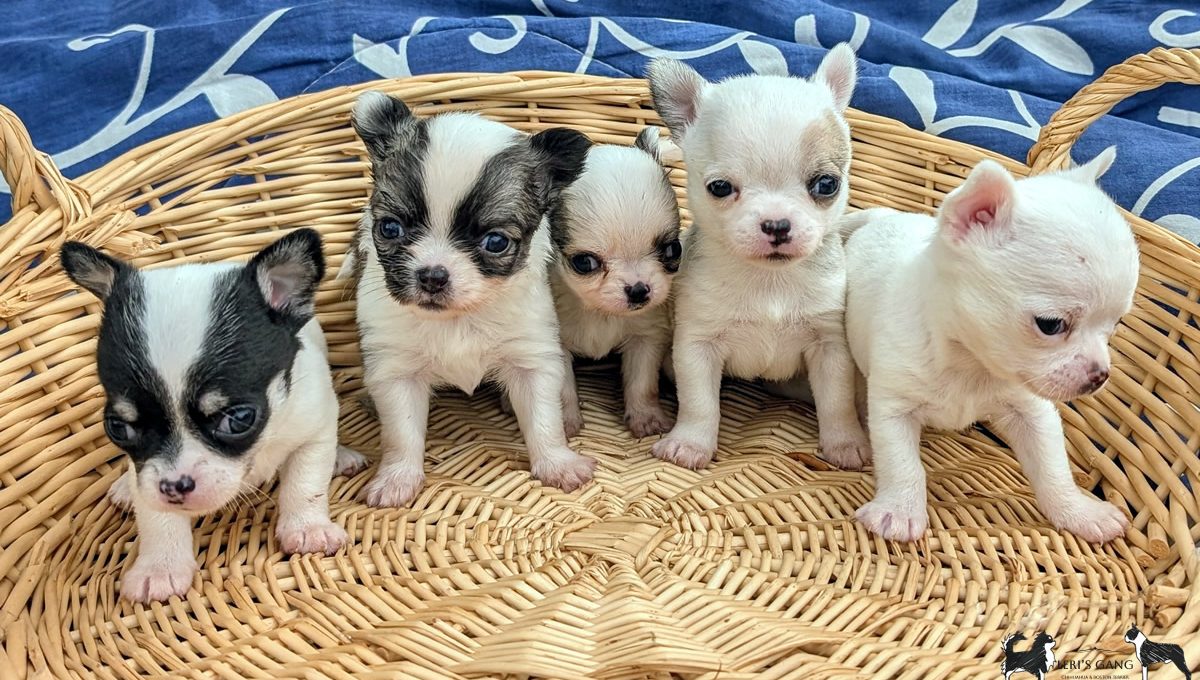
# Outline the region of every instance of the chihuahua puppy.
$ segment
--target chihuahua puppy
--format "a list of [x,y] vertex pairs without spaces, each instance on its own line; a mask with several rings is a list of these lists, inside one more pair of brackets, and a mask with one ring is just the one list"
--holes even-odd
[[425,119],[415,117],[403,102],[378,92],[365,92],[353,108],[352,123],[368,150],[375,184],[342,275],[357,271],[358,321],[367,387],[380,419],[383,453],[381,466],[365,491],[371,506],[405,506],[424,485],[423,462],[430,393],[437,386],[453,386],[471,394],[483,380],[495,380],[506,389],[525,440],[534,477],[568,492],[591,480],[595,463],[567,447],[561,401],[565,365],[547,272],[553,250],[545,216],[557,194],[580,173],[590,142],[580,133],[556,127],[530,137],[474,114],[449,113]]
[[668,435],[653,446],[653,455],[692,469],[707,465],[716,448],[720,416],[719,397],[721,375],[781,381],[806,373],[814,392],[823,456],[840,467],[859,468],[870,459],[869,444],[857,417],[854,396],[854,373],[844,332],[845,272],[841,236],[830,229],[846,209],[851,152],[849,130],[843,116],[856,82],[855,53],[844,43],[829,51],[811,80],[777,75],[748,75],[711,83],[680,62],[662,58],[652,61],[648,74],[654,104],[688,165],[689,204],[695,220],[686,240],[687,255],[675,286],[674,370],[680,403],[677,423]]
[[948,195],[934,218],[877,208],[847,217],[849,290],[847,321],[852,354],[867,382],[868,426],[875,454],[876,497],[856,513],[867,529],[885,538],[912,541],[922,536],[927,529],[926,484],[918,447],[923,426],[959,430],[981,420],[1009,444],[1029,478],[1038,503],[1053,525],[1096,543],[1120,536],[1129,522],[1121,510],[1077,487],[1070,472],[1060,417],[1054,403],[1099,391],[1109,377],[1110,361],[1107,343],[1121,317],[1130,310],[1139,270],[1138,251],[1130,229],[1110,199],[1095,184],[1116,157],[1112,147],[1082,167],[1016,181],[999,164],[987,159],[977,165],[963,184]]
[[110,440],[129,456],[131,468],[109,491],[114,503],[134,510],[140,542],[138,557],[122,578],[121,594],[132,601],[149,602],[187,593],[197,569],[191,538],[194,517],[221,509],[280,472],[279,516],[275,534],[284,553],[334,553],[347,542],[346,530],[330,521],[328,491],[333,472],[352,473],[365,467],[365,458],[337,445],[338,404],[331,380],[323,334],[314,316],[313,297],[324,270],[320,238],[312,229],[298,229],[262,250],[248,263],[191,264],[143,271],[77,241],[64,244],[60,256],[68,277],[104,302],[97,348],[97,370],[106,395],[104,426]]
[[558,256],[551,277],[567,364],[563,393],[564,418],[569,436],[577,432],[582,423],[570,356],[577,355],[597,359],[616,351],[621,352],[626,424],[636,438],[664,433],[672,423],[660,405],[658,395],[659,373],[671,341],[670,288],[682,256],[678,203],[660,159],[658,128],[647,127],[637,136],[634,148],[603,144],[590,148],[582,175],[563,191],[551,212],[550,225]]

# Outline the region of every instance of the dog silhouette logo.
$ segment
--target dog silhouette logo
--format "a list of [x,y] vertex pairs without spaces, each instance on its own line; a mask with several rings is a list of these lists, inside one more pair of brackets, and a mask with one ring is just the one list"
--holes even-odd
[[1183,674],[1186,679],[1190,680],[1191,674],[1182,649],[1179,645],[1155,642],[1149,639],[1135,625],[1131,625],[1124,637],[1125,641],[1135,646],[1135,657],[1141,666],[1143,680],[1147,680],[1148,672],[1151,665],[1163,663],[1171,663]]
[[1001,669],[1005,680],[1009,680],[1014,673],[1024,672],[1035,676],[1040,680],[1044,680],[1045,674],[1055,665],[1056,661],[1053,649],[1056,643],[1053,637],[1044,632],[1039,632],[1030,646],[1025,650],[1016,650],[1016,644],[1027,639],[1022,633],[1018,632],[1004,638],[1001,643],[1004,653]]

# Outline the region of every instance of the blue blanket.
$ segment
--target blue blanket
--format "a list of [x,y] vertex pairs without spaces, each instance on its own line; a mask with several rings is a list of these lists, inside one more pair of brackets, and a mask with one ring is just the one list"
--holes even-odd
[[[650,56],[667,55],[685,60],[712,79],[786,63],[792,73],[809,75],[826,47],[849,40],[861,57],[861,77],[852,106],[900,120],[915,128],[984,147],[1023,160],[1040,127],[1059,104],[1114,63],[1157,46],[1200,47],[1200,13],[1181,8],[1195,2],[1178,0],[1119,3],[1102,0],[1035,0],[1020,2],[855,0],[839,3],[793,0],[785,2],[709,2],[702,0],[416,0],[401,7],[381,2],[324,0],[288,6],[268,2],[202,3],[85,0],[63,4],[32,0],[0,2],[0,100],[25,120],[35,141],[70,176],[81,174],[150,139],[250,107],[304,92],[375,79],[436,72],[542,69],[615,76],[639,76]],[[1094,127],[1075,149],[1076,159],[1087,159],[1109,144],[1117,143],[1120,157],[1102,184],[1123,206],[1197,241],[1200,237],[1200,87],[1169,86],[1126,102]],[[0,222],[8,217],[5,197]]]

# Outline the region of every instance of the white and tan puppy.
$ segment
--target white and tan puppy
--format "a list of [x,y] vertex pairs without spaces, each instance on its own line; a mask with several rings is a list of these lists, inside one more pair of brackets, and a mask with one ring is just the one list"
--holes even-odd
[[591,480],[595,462],[569,449],[564,432],[561,402],[564,362],[547,269],[554,256],[546,216],[555,195],[579,174],[590,142],[580,133],[557,127],[531,136],[473,114],[459,112],[418,119],[403,102],[378,92],[366,92],[357,101],[351,119],[371,158],[374,186],[353,247],[340,275],[358,269],[358,321],[367,387],[381,422],[383,455],[379,470],[366,489],[366,500],[372,506],[399,506],[408,503],[424,484],[423,462],[430,395],[435,386],[454,386],[470,394],[486,379],[502,384],[511,401],[528,450],[533,476],[568,492]]
[[[625,407],[624,419],[633,435],[640,437],[667,432],[672,422],[659,403],[659,373],[671,342],[670,289],[682,255],[678,203],[660,159],[657,128],[648,127],[639,134],[633,147],[600,145],[590,148],[583,173],[561,195],[551,212],[550,225],[558,256],[551,274],[562,339],[569,363],[571,354],[597,359],[616,351],[621,352]],[[577,432],[582,423],[572,370],[569,364],[563,394],[564,418],[569,435]]]
[[867,382],[868,424],[875,455],[876,495],[856,514],[869,530],[889,539],[916,541],[927,529],[926,480],[918,452],[922,427],[960,430],[982,420],[1010,445],[1029,478],[1040,507],[1054,525],[1096,543],[1121,535],[1128,521],[1122,511],[1075,486],[1069,467],[1062,425],[1054,403],[1100,390],[1108,378],[1110,365],[1107,343],[1121,317],[1130,309],[1138,275],[1138,253],[1131,231],[1110,199],[1095,184],[1116,156],[1111,148],[1086,165],[1067,171],[1015,181],[999,164],[985,159],[945,200],[936,218],[875,208],[846,218],[847,229],[856,229],[847,242],[849,282],[847,328],[853,355]]
[[843,116],[856,82],[855,54],[847,45],[839,45],[829,52],[811,80],[785,76],[749,75],[710,84],[685,64],[669,59],[655,59],[648,72],[655,108],[666,123],[687,164],[689,205],[695,220],[685,240],[686,255],[675,285],[674,369],[680,406],[676,426],[652,450],[658,457],[693,469],[707,465],[716,448],[720,416],[719,393],[722,374],[779,381],[807,373],[815,399],[823,457],[842,467],[858,468],[870,459],[870,449],[855,409],[853,368],[844,334],[845,272],[841,236],[831,228],[846,209],[851,152],[849,130]]

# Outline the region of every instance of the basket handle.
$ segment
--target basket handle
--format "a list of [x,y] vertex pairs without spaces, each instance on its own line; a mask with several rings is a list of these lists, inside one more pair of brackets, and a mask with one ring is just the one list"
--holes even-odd
[[1200,84],[1200,49],[1166,48],[1159,47],[1145,54],[1136,55],[1106,70],[1098,79],[1084,87],[1057,110],[1041,130],[1038,140],[1029,151],[1027,163],[1035,173],[1066,168],[1069,162],[1069,150],[1090,125],[1106,114],[1118,103],[1131,96],[1169,83]]
[[0,106],[0,172],[9,185],[12,195],[11,204],[14,215],[30,205],[36,205],[40,211],[55,207],[60,207],[69,222],[91,213],[90,198],[86,191],[63,176],[48,155],[36,149],[26,128],[19,118],[8,108]]

